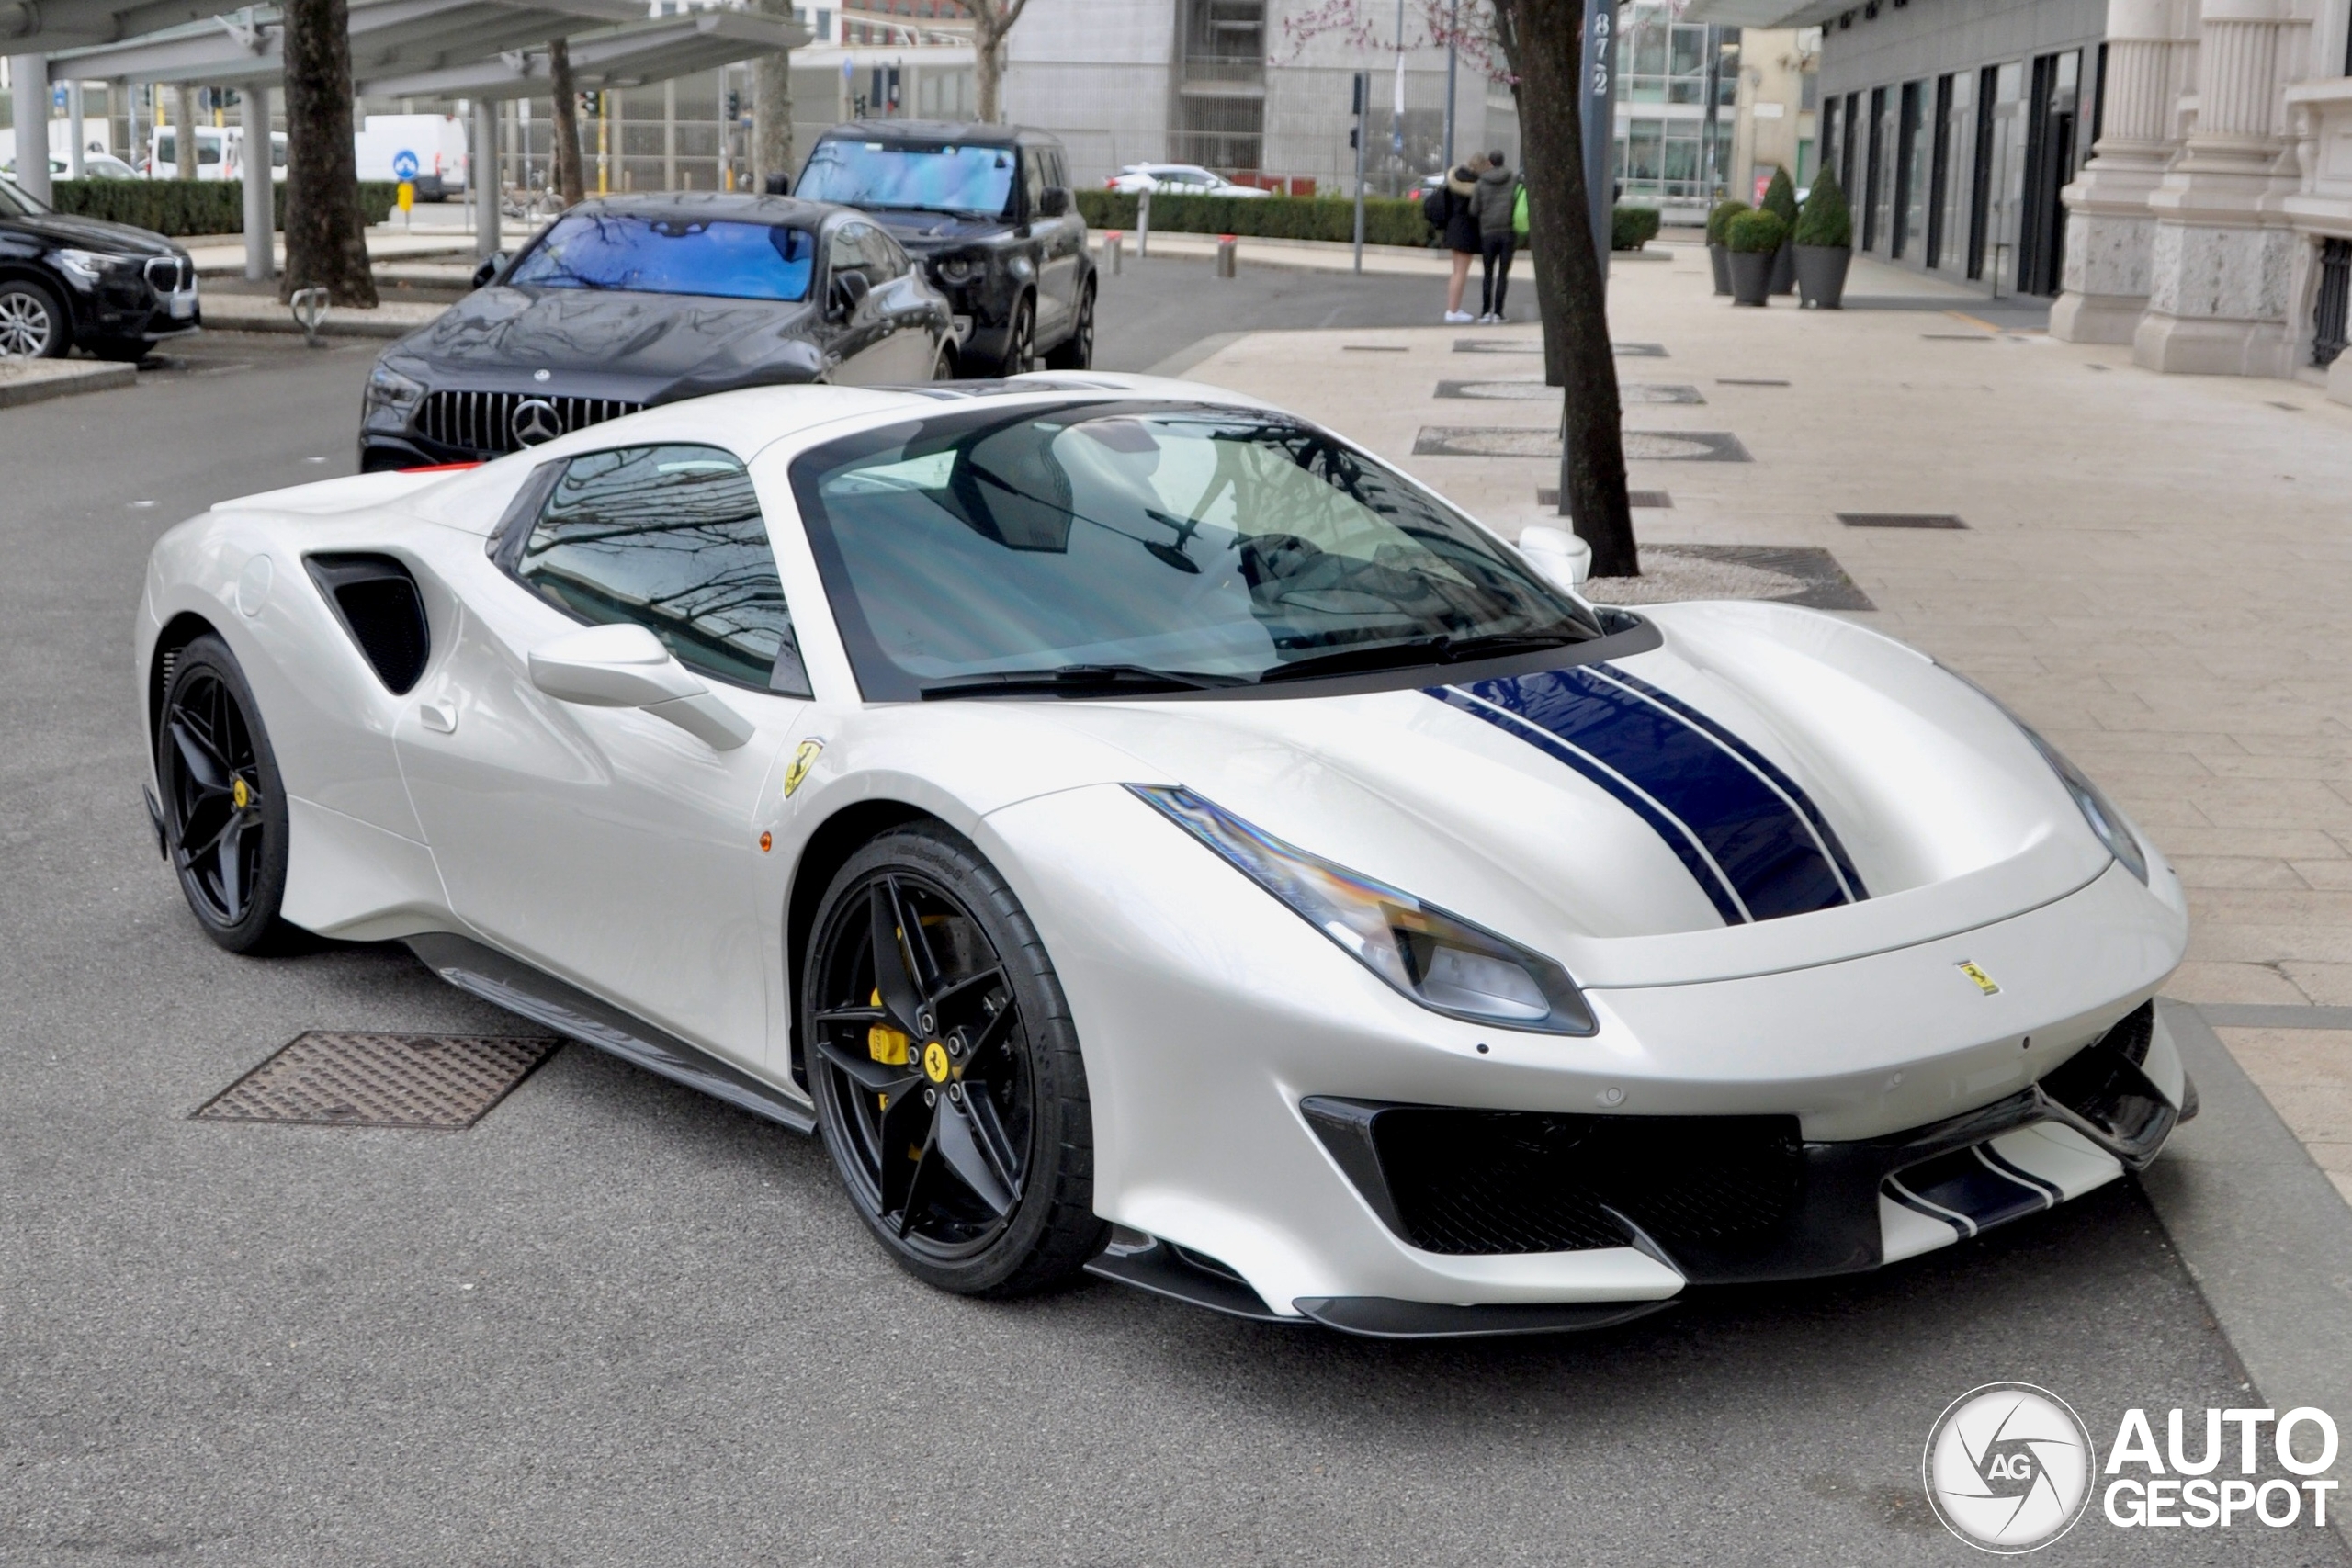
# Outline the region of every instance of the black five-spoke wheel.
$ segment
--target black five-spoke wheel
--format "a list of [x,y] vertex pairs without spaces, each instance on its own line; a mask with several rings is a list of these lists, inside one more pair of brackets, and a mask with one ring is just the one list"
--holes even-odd
[[273,753],[243,674],[224,643],[209,636],[196,639],[178,654],[166,682],[157,735],[157,770],[167,850],[191,908],[212,939],[232,952],[254,951],[278,935],[277,914],[286,879],[287,811]]
[[835,879],[819,916],[804,984],[803,1041],[827,1144],[856,1208],[901,1264],[933,1284],[971,1294],[1011,1294],[1045,1288],[1071,1275],[1100,1245],[1103,1229],[1091,1212],[1091,1123],[1075,1034],[1042,944],[1003,880],[968,843],[940,827],[895,830],[864,848]]

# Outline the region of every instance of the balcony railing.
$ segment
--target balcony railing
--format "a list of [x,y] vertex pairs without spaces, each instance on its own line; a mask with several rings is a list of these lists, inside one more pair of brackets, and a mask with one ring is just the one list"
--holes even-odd
[[1265,63],[1262,57],[1252,55],[1188,55],[1182,63],[1182,79],[1185,85],[1207,84],[1263,85]]

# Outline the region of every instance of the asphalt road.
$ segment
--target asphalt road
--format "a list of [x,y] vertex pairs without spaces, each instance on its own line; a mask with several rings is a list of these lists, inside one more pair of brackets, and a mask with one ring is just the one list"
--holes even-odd
[[[147,547],[166,525],[220,497],[345,471],[368,348],[311,351],[289,340],[215,338],[130,389],[0,412],[0,764],[9,891],[0,913],[0,1563],[469,1564],[1154,1564],[1958,1563],[1980,1561],[1930,1518],[1917,1484],[1921,1442],[1948,1401],[1988,1380],[2030,1380],[2072,1400],[2104,1446],[2125,1406],[2237,1404],[2241,1377],[2143,1198],[2128,1185],[1875,1277],[1712,1294],[1625,1329],[1589,1337],[1400,1347],[1236,1323],[1099,1282],[1027,1303],[980,1304],[933,1293],[897,1270],[861,1232],[818,1146],[582,1047],[566,1047],[470,1133],[435,1134],[195,1122],[192,1110],[303,1029],[532,1031],[438,984],[399,948],[336,947],[295,959],[244,961],[211,948],[185,912],[144,822],[127,636]],[[2118,1532],[2092,1516],[2045,1561],[2338,1564],[2335,1538],[2310,1530]],[[1351,304],[1342,280],[1279,278],[1227,292],[1306,321]],[[1182,281],[1118,352],[1138,359],[1220,299]]]

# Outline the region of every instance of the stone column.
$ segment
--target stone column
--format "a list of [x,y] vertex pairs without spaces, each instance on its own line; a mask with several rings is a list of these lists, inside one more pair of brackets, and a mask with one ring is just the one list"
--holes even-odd
[[51,96],[46,56],[40,54],[17,54],[9,59],[17,175],[16,182],[27,194],[47,206],[53,195],[49,164],[49,122],[51,115]]
[[495,100],[481,98],[472,103],[472,131],[469,175],[473,187],[469,193],[476,205],[475,252],[478,258],[486,259],[500,252],[503,185],[498,137],[498,108]]
[[2091,160],[2064,195],[2069,212],[2060,299],[2052,308],[2049,333],[2063,341],[2130,344],[2147,304],[2155,219],[2148,205],[2180,144],[2170,133],[2175,108],[2171,83],[2179,0],[2109,0],[2103,129]]
[[2293,0],[2201,0],[2198,121],[2162,184],[2148,198],[2156,220],[2152,246],[2148,308],[2133,334],[2134,359],[2146,367],[2166,372],[2282,377],[2291,374],[2292,332],[2287,318],[2295,243],[2282,207],[2295,182],[2282,171],[2283,146],[2273,131],[2280,118],[2280,46]]

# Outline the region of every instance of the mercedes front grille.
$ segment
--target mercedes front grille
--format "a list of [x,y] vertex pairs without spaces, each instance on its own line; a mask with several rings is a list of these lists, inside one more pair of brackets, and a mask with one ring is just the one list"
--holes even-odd
[[416,433],[430,443],[486,455],[508,453],[537,443],[518,437],[518,412],[534,403],[529,428],[542,440],[641,411],[643,405],[622,400],[505,391],[435,391],[427,395],[416,418]]

